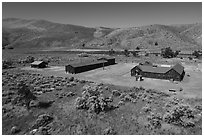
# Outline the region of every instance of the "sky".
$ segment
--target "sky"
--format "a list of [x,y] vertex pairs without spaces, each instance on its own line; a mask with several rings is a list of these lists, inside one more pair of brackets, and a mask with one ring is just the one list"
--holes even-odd
[[101,26],[106,27],[122,28],[127,27],[134,27],[147,25],[154,24],[161,24],[165,25],[176,24],[188,24],[193,23],[202,22],[202,2],[171,2],[173,3],[165,2],[160,3],[156,2],[129,2],[125,3],[123,2],[101,3],[97,2],[93,3],[88,2],[84,3],[80,2],[72,3],[74,2],[35,2],[2,2],[2,18],[11,18],[34,19],[42,19],[58,23],[80,25],[90,27],[97,27]]

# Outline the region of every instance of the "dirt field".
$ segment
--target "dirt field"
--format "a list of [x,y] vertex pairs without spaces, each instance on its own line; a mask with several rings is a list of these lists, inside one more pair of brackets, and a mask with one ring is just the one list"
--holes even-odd
[[[82,79],[110,84],[128,87],[139,87],[141,86],[147,88],[151,88],[160,90],[166,92],[170,89],[174,89],[178,90],[181,88],[184,90],[176,94],[178,95],[178,96],[198,98],[202,98],[202,71],[201,64],[196,65],[198,66],[191,65],[187,65],[183,63],[185,70],[186,74],[182,82],[175,82],[173,83],[168,80],[163,80],[147,78],[144,78],[144,81],[135,81],[135,78],[130,76],[130,69],[134,67],[138,63],[121,63],[114,65],[105,67],[105,69],[101,68],[81,73],[77,74],[66,74],[65,71],[64,66],[51,66],[50,68],[42,69],[37,69],[28,67],[22,68],[25,70],[32,70],[45,75],[52,75],[57,76],[68,77],[73,76]],[[188,76],[186,75],[190,75],[190,77]]]

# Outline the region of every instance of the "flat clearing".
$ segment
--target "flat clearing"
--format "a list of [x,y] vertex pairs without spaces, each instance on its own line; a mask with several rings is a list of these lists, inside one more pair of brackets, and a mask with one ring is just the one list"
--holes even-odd
[[[77,74],[73,74],[65,73],[65,69],[64,66],[51,66],[50,68],[40,69],[32,68],[28,67],[24,67],[23,70],[31,70],[36,71],[44,75],[50,75],[68,77],[73,76],[77,78],[92,81],[99,82],[127,87],[139,87],[141,86],[145,88],[156,89],[166,92],[170,89],[174,89],[178,90],[181,88],[184,90],[180,92],[177,92],[177,96],[181,96],[189,98],[202,98],[202,67],[201,69],[202,64],[194,65],[188,65],[183,63],[184,68],[185,66],[185,71],[186,73],[184,78],[182,82],[175,82],[173,83],[168,80],[153,79],[149,78],[144,78],[144,81],[135,81],[135,77],[131,77],[130,72],[131,68],[138,64],[136,63],[120,63],[115,65],[105,67],[105,69],[101,68],[81,73]],[[186,76],[189,75],[191,76]]]

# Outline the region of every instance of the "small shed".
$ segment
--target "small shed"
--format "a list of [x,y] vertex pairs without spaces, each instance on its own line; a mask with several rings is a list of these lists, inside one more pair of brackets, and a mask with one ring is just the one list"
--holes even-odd
[[195,58],[195,56],[194,56],[192,51],[183,51],[179,52],[179,54],[177,56],[177,58],[183,59],[184,58]]
[[46,68],[48,65],[48,63],[44,61],[35,61],[31,63],[31,67],[34,68]]

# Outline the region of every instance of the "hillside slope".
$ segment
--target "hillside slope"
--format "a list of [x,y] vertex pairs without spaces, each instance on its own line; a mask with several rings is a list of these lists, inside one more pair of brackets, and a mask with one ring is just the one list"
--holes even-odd
[[89,46],[105,47],[112,48],[121,48],[134,49],[138,47],[146,49],[152,48],[150,49],[159,49],[161,48],[170,46],[174,49],[187,49],[192,48],[192,49],[196,48],[200,49],[202,46],[201,47],[202,41],[202,24],[196,24],[182,25],[172,26],[160,25],[157,24],[153,25],[147,26],[128,28],[118,29],[113,31],[107,35],[103,37],[95,39],[86,44]]
[[8,41],[10,44],[10,46],[19,47],[39,47],[37,48],[44,47],[59,47],[57,46],[64,47],[69,47],[70,45],[80,43],[84,41],[88,41],[94,38],[93,33],[94,33],[96,29],[94,28],[90,28],[79,26],[72,25],[66,24],[68,25],[62,24],[49,22],[44,20],[27,20],[11,18],[12,19],[4,19],[3,22],[3,34],[7,34],[8,35],[3,35],[3,37],[7,37]]
[[86,27],[67,24],[52,23],[48,21],[42,20],[29,20],[13,18],[9,18],[7,19],[3,19],[3,37],[3,46],[11,46],[17,48],[49,48],[63,47],[70,48],[97,48],[108,49],[112,48],[117,49],[134,49],[138,47],[146,49],[158,49],[169,46],[175,49],[202,49],[202,24],[200,23],[193,24],[175,25],[158,25],[158,24],[146,26],[126,28],[121,28],[117,29],[101,27],[94,28],[90,28]]

